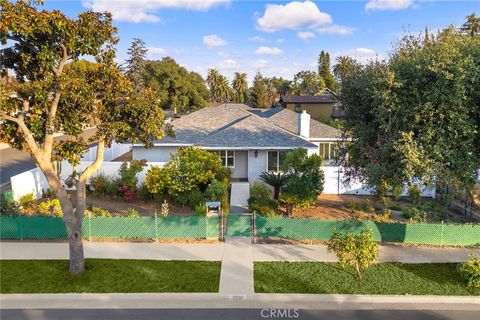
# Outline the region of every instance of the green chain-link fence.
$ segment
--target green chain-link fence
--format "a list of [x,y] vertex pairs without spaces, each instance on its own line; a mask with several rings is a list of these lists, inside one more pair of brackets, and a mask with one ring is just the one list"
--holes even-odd
[[375,241],[382,242],[396,242],[420,244],[447,245],[465,245],[467,246],[480,245],[480,225],[468,224],[424,224],[378,223],[371,221],[334,221],[296,218],[269,218],[256,215],[255,235],[259,237],[268,238],[282,238],[306,240],[329,240],[334,230],[344,233],[350,232],[357,233],[366,228],[372,228]]
[[251,235],[252,219],[252,215],[229,215],[227,218],[227,236],[232,237],[250,237]]
[[[136,218],[120,217],[111,217],[107,218],[99,217],[85,217],[82,226],[82,236],[85,238],[110,238],[133,239],[144,239],[193,238],[212,238],[217,239],[219,236],[219,218],[215,217],[207,217],[194,216],[186,217],[170,216],[168,217],[140,217]],[[64,222],[61,218],[51,217],[29,217],[23,216],[13,217],[5,216],[0,218],[0,239],[51,239],[66,238],[67,234]]]

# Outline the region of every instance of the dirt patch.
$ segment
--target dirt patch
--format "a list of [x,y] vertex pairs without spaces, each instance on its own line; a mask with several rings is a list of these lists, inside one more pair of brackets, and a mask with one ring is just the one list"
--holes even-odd
[[[114,215],[121,216],[128,216],[128,209],[132,208],[139,212],[140,216],[154,216],[156,211],[160,215],[162,208],[162,204],[155,201],[143,201],[127,202],[119,197],[112,197],[98,196],[94,194],[89,194],[86,199],[87,207],[90,206],[99,207],[108,211]],[[195,214],[192,209],[188,207],[179,207],[169,204],[169,215],[184,216],[190,216]],[[72,192],[71,195],[73,196],[76,194]]]

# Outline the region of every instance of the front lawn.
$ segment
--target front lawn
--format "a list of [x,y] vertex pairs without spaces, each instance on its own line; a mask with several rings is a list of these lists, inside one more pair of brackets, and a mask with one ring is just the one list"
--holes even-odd
[[374,294],[397,295],[480,295],[480,289],[470,289],[466,287],[466,282],[459,274],[454,263],[434,264],[416,264],[382,263],[373,266],[363,274],[363,280],[357,281],[352,274],[345,272],[337,263],[303,262],[254,262],[255,293],[305,293],[328,294]]
[[197,261],[170,261],[136,260],[86,259],[86,270],[82,275],[72,276],[68,273],[68,260],[0,260],[0,293],[102,293],[117,292],[121,293],[136,292],[218,292],[221,262]]

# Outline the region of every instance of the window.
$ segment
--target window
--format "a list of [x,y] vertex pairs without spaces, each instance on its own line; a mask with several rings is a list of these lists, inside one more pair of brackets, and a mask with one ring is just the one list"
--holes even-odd
[[228,167],[233,168],[235,167],[235,151],[233,150],[220,150],[218,151],[213,151],[213,153],[216,153],[220,158],[224,167]]
[[333,164],[336,159],[338,155],[338,148],[336,143],[320,143],[319,146],[319,154],[322,158],[323,162],[327,164]]
[[302,113],[302,111],[301,104],[296,104],[295,107],[295,111],[298,113]]
[[283,151],[268,151],[267,161],[267,165],[268,171],[275,172],[280,172],[281,170],[281,165],[282,167],[285,152]]

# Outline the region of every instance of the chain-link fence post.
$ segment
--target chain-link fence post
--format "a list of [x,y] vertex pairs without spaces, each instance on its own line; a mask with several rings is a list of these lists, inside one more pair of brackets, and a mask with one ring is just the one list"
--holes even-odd
[[154,215],[154,219],[155,235],[155,242],[159,243],[158,242],[158,233],[157,218],[157,213],[155,210]]
[[91,213],[92,212],[88,211],[88,231],[89,241],[92,241],[91,232]]
[[439,244],[443,245],[444,241],[444,222],[442,219],[441,224],[441,243]]
[[18,225],[20,236],[20,240],[23,241],[23,229],[22,216],[18,216],[17,221],[18,219],[19,227]]
[[253,211],[253,220],[252,218],[253,222],[252,235],[252,243],[255,243],[256,241],[256,213],[257,212]]

